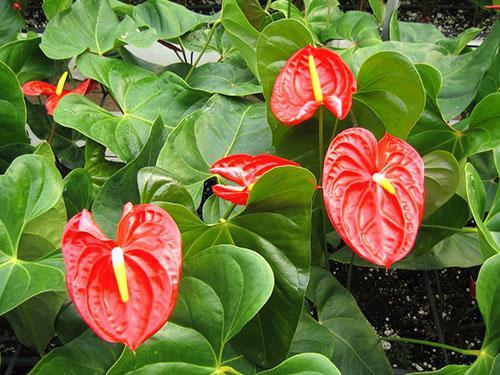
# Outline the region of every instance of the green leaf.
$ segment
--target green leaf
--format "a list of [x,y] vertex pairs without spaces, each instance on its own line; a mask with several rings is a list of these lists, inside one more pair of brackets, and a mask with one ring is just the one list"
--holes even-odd
[[319,323],[328,329],[334,337],[335,343],[332,360],[342,373],[349,374],[392,374],[391,367],[386,357],[376,333],[359,308],[353,296],[327,271],[318,267],[312,267],[311,278],[308,288],[307,297],[317,306]]
[[384,0],[368,0],[370,7],[372,10],[379,24],[383,24],[382,23],[384,19],[385,11],[385,5],[383,1]]
[[328,358],[332,358],[336,342],[334,337],[328,329],[317,321],[305,310],[303,310],[293,341],[289,354],[292,355],[309,352],[321,354]]
[[56,161],[54,153],[50,145],[47,141],[46,142],[45,140],[41,142],[34,148],[33,153],[35,155],[39,155],[44,157],[54,163]]
[[[11,165],[5,174],[0,177],[0,190],[2,196],[8,197],[0,211],[0,315],[4,314],[23,302],[36,295],[48,291],[65,291],[64,275],[60,268],[63,259],[50,257],[32,261],[19,259],[19,244],[24,229],[32,222],[47,212],[57,204],[61,197],[62,191],[62,179],[54,165],[44,157],[33,155],[24,155],[16,159]],[[48,227],[52,230],[58,231],[62,229]],[[35,258],[32,253],[31,258]]]
[[425,180],[424,182],[426,195],[425,206],[425,212],[424,217],[427,217],[434,212],[454,195],[458,187],[459,179],[459,165],[453,155],[445,151],[435,151],[428,154],[423,157],[425,169]]
[[55,73],[55,64],[45,56],[39,47],[40,43],[40,38],[18,40],[4,45],[0,47],[0,61],[2,61],[12,69],[21,84],[33,80],[39,80],[53,76]]
[[257,61],[255,53],[259,33],[248,20],[238,4],[237,0],[226,0],[222,2],[222,12],[221,21],[232,43],[241,55],[254,75],[258,78]]
[[245,96],[262,92],[262,89],[252,73],[247,69],[240,68],[233,65],[214,62],[205,64],[195,69],[186,82],[193,88],[210,93],[216,93],[231,96]]
[[500,155],[500,149],[496,149],[498,150],[476,154],[468,158],[468,160],[474,167],[480,176],[486,191],[486,207],[492,207],[496,194],[499,189],[499,172],[495,166],[495,156]]
[[400,34],[400,41],[410,43],[435,43],[438,41],[446,39],[445,35],[440,31],[439,31],[437,27],[431,23],[403,22],[399,22]]
[[175,323],[201,332],[210,343],[220,362],[224,346],[255,316],[269,298],[272,292],[274,283],[272,270],[265,260],[258,254],[250,250],[244,249],[229,245],[219,245],[200,252],[186,260],[184,268],[185,276],[181,283],[178,303],[171,321]]
[[12,143],[23,143],[27,142],[27,138],[25,130],[26,116],[26,108],[22,91],[19,83],[14,72],[4,63],[0,60],[0,128],[1,132],[0,139],[0,146]]
[[203,207],[203,221],[208,224],[214,224],[218,223],[220,219],[224,217],[229,210],[231,210],[233,215],[239,211],[244,207],[238,206],[234,207],[232,203],[228,201],[218,198],[214,193],[204,202]]
[[264,257],[273,270],[275,278],[275,288],[268,302],[257,315],[235,339],[238,348],[253,362],[268,366],[278,363],[285,358],[288,352],[300,317],[310,264],[310,235],[311,201],[315,183],[314,178],[307,170],[294,167],[279,167],[268,172],[258,180],[251,192],[247,207],[238,215],[231,217],[225,222],[214,224],[205,224],[196,215],[179,205],[161,204],[173,217],[180,229],[183,236],[184,254],[187,264],[192,256],[215,244],[232,244],[254,250]]
[[49,342],[55,334],[54,322],[65,297],[65,293],[48,292],[37,295],[18,306],[6,314],[5,316],[12,328],[18,340],[22,342],[26,346],[34,348],[43,356],[45,349]]
[[149,203],[162,202],[177,203],[182,205],[194,212],[195,210],[194,204],[190,194],[180,182],[176,180],[173,176],[162,169],[157,167],[145,167],[140,169],[137,175],[137,183],[140,195],[140,203]]
[[105,157],[105,148],[99,144],[89,139],[87,139],[85,147],[85,165],[84,169],[89,173],[94,187],[94,191],[98,190],[109,178],[121,168],[122,168],[124,164],[107,160]]
[[55,327],[57,335],[63,345],[65,345],[74,340],[83,334],[89,329],[86,323],[82,319],[74,307],[73,303],[69,299],[69,295],[68,298],[61,309],[55,322]]
[[0,147],[0,173],[4,173],[8,168],[14,159],[22,155],[27,154],[31,154],[34,148],[32,145],[24,143],[12,143]]
[[139,27],[146,26],[156,31],[159,39],[171,39],[176,38],[204,23],[208,22],[209,17],[192,12],[182,5],[166,0],[149,0],[135,7],[133,15],[133,18],[136,19]]
[[71,169],[82,167],[84,163],[84,149],[80,146],[85,138],[80,133],[75,130],[64,127],[56,123],[52,117],[48,115],[45,106],[41,105],[35,105],[29,102],[27,104],[28,114],[27,121],[30,128],[37,137],[50,143],[53,151],[57,156],[57,158],[62,164]]
[[54,17],[71,6],[73,2],[72,0],[43,0],[42,8],[47,18],[50,19]]
[[182,45],[188,50],[196,52],[201,52],[207,43],[208,42],[207,51],[214,51],[220,54],[223,60],[230,52],[234,50],[228,35],[221,23],[215,26],[215,31],[209,42],[209,36],[211,32],[211,28],[201,26],[195,30],[184,35],[181,38]]
[[339,7],[339,0],[304,0],[305,14],[305,21],[308,28],[318,37],[320,41],[324,41],[328,38],[324,34],[328,34],[335,24],[337,20],[342,14]]
[[2,21],[0,24],[0,45],[10,42],[15,40],[17,36],[24,24],[22,13],[14,11],[11,6],[11,2],[5,0],[0,2],[0,14],[2,14]]
[[268,153],[272,151],[271,140],[271,132],[267,124],[265,107],[263,103],[251,103],[240,99],[214,95],[205,105],[202,109],[184,118],[170,134],[166,143],[159,156],[157,165],[173,175],[184,184],[192,196],[197,208],[200,204],[204,181],[212,177],[209,171],[210,165],[225,156],[241,153],[255,154]]
[[67,214],[68,220],[75,215],[85,209],[89,210],[94,198],[94,194],[91,177],[87,170],[82,168],[78,168],[73,170],[65,177],[63,182],[64,184],[63,196],[65,205],[67,210]]
[[494,149],[500,146],[500,127],[498,126],[500,122],[500,92],[486,96],[474,109],[469,118],[469,125],[468,129],[472,132],[477,131],[483,132],[484,131],[489,135],[489,139],[487,143],[477,147],[483,150]]
[[137,185],[137,175],[140,169],[147,166],[151,166],[155,164],[159,152],[165,141],[165,130],[160,119],[158,119],[151,129],[148,140],[137,157],[114,174],[105,182],[97,194],[92,207],[92,211],[94,219],[103,230],[107,234],[109,238],[115,238],[116,231],[116,227],[122,215],[124,205],[129,202],[138,203],[140,200],[140,194]]
[[476,37],[482,30],[478,28],[469,28],[462,32],[455,38],[451,39],[447,39],[439,41],[438,44],[442,45],[450,51],[453,55],[458,55],[467,47],[468,43]]
[[494,93],[500,91],[500,49],[493,58],[492,63],[481,81],[478,93],[476,100],[480,101],[486,96],[491,93]]
[[169,322],[163,329],[144,344],[133,354],[127,349],[113,368],[111,374],[138,370],[149,373],[160,368],[168,373],[167,369],[176,368],[174,363],[182,364],[182,368],[189,369],[196,367],[212,367],[201,372],[207,374],[213,373],[222,366],[224,347],[260,309],[270,296],[273,288],[273,275],[270,267],[262,257],[253,251],[230,245],[221,245],[206,249],[192,257],[185,263],[177,305]]
[[182,117],[201,106],[209,98],[206,94],[189,88],[183,80],[171,72],[166,72],[158,77],[153,73],[119,60],[87,54],[78,59],[78,66],[82,73],[102,83],[107,86],[124,115],[117,116],[99,106],[82,95],[68,95],[61,100],[54,114],[55,120],[62,125],[75,129],[90,138],[104,145],[111,151],[125,161],[130,161],[137,155],[146,141],[151,127],[156,118],[160,115],[166,127],[172,129]]
[[70,8],[58,14],[49,21],[42,38],[41,48],[48,57],[58,60],[75,57],[87,50],[102,55],[114,48],[119,40],[128,40],[136,44],[141,44],[145,48],[157,38],[149,32],[146,38],[139,38],[136,24],[128,15],[121,23],[113,10],[109,0],[77,0]]
[[382,42],[380,35],[379,27],[374,16],[366,12],[350,11],[337,18],[330,31],[324,30],[322,34],[325,39],[342,39],[354,42],[356,47],[364,47],[378,44]]
[[465,175],[467,198],[471,212],[478,227],[481,233],[484,237],[488,245],[497,252],[500,252],[500,246],[486,222],[484,218],[486,209],[486,191],[479,175],[471,163],[467,163],[465,167]]
[[375,117],[375,121],[371,123],[363,123],[363,125],[374,131],[379,135],[383,134],[384,130],[380,128],[380,122],[384,125],[387,132],[400,138],[405,139],[423,111],[425,102],[425,95],[421,81],[416,68],[408,58],[398,52],[380,52],[367,59],[361,67],[357,77],[358,90],[354,97],[354,105],[353,110],[356,117],[363,116],[363,113],[370,113]]
[[266,371],[259,372],[259,374],[266,375],[298,375],[302,374],[319,375],[341,375],[341,373],[327,358],[322,355],[313,353],[306,353],[293,356],[274,368]]
[[122,345],[112,344],[108,343],[97,337],[89,330],[76,339],[61,347],[57,347],[52,350],[38,362],[30,374],[34,375],[39,374],[52,374],[60,372],[62,369],[66,369],[74,375],[99,375],[105,373],[115,362],[119,357],[122,351]]

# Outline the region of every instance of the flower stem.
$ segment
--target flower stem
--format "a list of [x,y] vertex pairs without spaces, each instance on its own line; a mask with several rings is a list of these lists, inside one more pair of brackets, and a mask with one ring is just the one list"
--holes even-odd
[[209,35],[205,44],[202,50],[198,56],[197,57],[194,63],[191,67],[184,80],[187,81],[190,76],[194,70],[195,69],[208,48],[213,37],[217,26],[220,22],[219,18],[212,26]]
[[291,14],[291,10],[292,0],[288,0],[287,16],[287,18],[290,18]]
[[379,341],[380,340],[391,342],[399,342],[404,343],[424,345],[449,350],[467,356],[480,356],[482,351],[478,350],[469,350],[460,348],[445,344],[424,340],[408,338],[404,338],[395,336],[390,337],[379,337]]
[[339,120],[340,119],[336,118],[335,121],[332,133],[331,141],[332,140],[336,137],[335,136],[337,131]]
[[[319,159],[318,184],[322,184],[322,174],[324,159],[324,107],[320,106],[318,112],[318,148],[319,152],[318,159]],[[327,217],[325,207],[322,199],[320,200],[321,216],[323,238],[324,256],[325,265],[328,269],[329,260],[328,247],[326,238],[327,226]]]

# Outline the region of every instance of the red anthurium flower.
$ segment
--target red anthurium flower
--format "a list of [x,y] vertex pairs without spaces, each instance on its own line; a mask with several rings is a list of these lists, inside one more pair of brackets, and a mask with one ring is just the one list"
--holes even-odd
[[110,240],[94,222],[90,212],[85,210],[75,216],[67,223],[62,240],[62,251],[66,267],[66,280],[68,291],[76,309],[83,319],[98,336],[107,341],[122,343],[134,350],[163,326],[175,307],[182,266],[181,235],[173,219],[162,209],[154,205],[148,204],[133,206],[129,202],[124,208],[123,214],[117,228],[117,240]]
[[20,3],[16,2],[13,2],[11,6],[12,10],[17,11],[18,11],[22,8],[21,7]]
[[34,81],[26,82],[22,87],[23,93],[28,96],[48,96],[45,105],[48,114],[52,115],[59,101],[65,96],[71,93],[84,95],[93,88],[92,80],[88,79],[84,81],[76,88],[68,91],[64,90],[64,85],[69,74],[65,71],[59,80],[57,87],[42,81]]
[[218,184],[213,186],[213,192],[219,197],[238,205],[246,205],[251,190],[258,179],[268,171],[276,167],[283,166],[301,166],[292,161],[271,155],[263,154],[255,156],[244,154],[235,154],[221,159],[214,163],[209,171],[237,184],[238,185],[224,185]]
[[372,133],[362,128],[351,128],[340,133],[332,142],[326,154],[323,172],[323,195],[326,209],[332,223],[339,235],[354,252],[371,262],[389,268],[391,264],[407,255],[413,247],[424,210],[425,197],[424,182],[424,163],[417,151],[404,141],[387,134],[378,143]]
[[339,55],[329,49],[307,46],[297,52],[288,60],[275,81],[270,104],[272,111],[279,121],[289,125],[296,125],[311,118],[319,107],[324,105],[339,119],[345,118],[351,109],[353,92],[356,92],[356,82],[352,72]]
[[500,5],[491,5],[487,6],[484,6],[484,8],[498,10],[500,10]]

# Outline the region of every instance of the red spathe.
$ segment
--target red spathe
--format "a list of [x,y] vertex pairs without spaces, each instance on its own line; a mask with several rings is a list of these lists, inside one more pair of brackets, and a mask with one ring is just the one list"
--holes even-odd
[[[340,236],[350,248],[360,256],[373,263],[389,268],[391,264],[405,257],[412,250],[423,215],[425,201],[424,178],[424,163],[417,151],[404,141],[387,134],[378,143],[372,133],[362,128],[351,128],[340,133],[332,142],[326,154],[323,172],[323,195],[326,209],[333,225]],[[374,173],[379,173],[389,180],[395,190],[395,194],[391,194],[373,180]]]
[[[94,221],[90,213],[86,210],[75,216],[67,223],[62,240],[62,251],[66,267],[66,280],[68,291],[76,309],[83,319],[98,336],[106,341],[122,343],[134,350],[163,326],[170,316],[176,304],[182,265],[181,235],[174,221],[166,211],[154,205],[148,204],[133,206],[129,202],[124,208],[124,212],[117,229],[117,240],[109,240]],[[113,269],[111,253],[114,246],[123,249],[129,294],[129,302],[122,302]]]

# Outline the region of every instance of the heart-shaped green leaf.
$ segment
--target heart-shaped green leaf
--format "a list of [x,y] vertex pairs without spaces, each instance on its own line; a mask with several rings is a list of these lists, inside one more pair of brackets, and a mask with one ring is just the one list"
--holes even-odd
[[[0,190],[3,196],[8,198],[0,211],[0,278],[1,282],[0,305],[0,316],[33,296],[48,291],[65,291],[64,274],[61,269],[62,260],[59,256],[41,258],[31,252],[27,261],[21,258],[20,245],[24,229],[51,209],[60,201],[62,193],[62,179],[54,165],[46,158],[34,155],[24,155],[15,160],[4,175],[0,177]],[[53,223],[49,222],[49,231],[62,232],[62,227],[52,227]],[[39,223],[36,229],[39,234],[48,228],[39,228],[45,223]]]
[[130,161],[137,155],[146,141],[152,124],[159,115],[168,129],[172,129],[182,117],[201,106],[208,98],[205,93],[191,89],[181,78],[170,72],[166,72],[158,77],[152,72],[136,67],[121,60],[113,59],[87,54],[78,59],[79,69],[86,75],[97,80],[107,86],[120,108],[123,114],[118,116],[102,108],[82,95],[68,95],[61,100],[55,112],[54,117],[58,123],[77,130],[88,137],[104,145],[123,160]]
[[321,375],[341,375],[341,372],[327,358],[322,355],[314,353],[306,353],[293,356],[274,368],[266,371],[259,372],[259,374],[266,375],[298,375],[302,374]]
[[175,219],[183,235],[184,253],[187,264],[192,256],[215,244],[232,244],[254,250],[264,257],[272,268],[275,278],[275,288],[270,299],[258,314],[235,339],[238,347],[248,359],[266,366],[275,365],[285,358],[289,350],[301,312],[310,263],[310,238],[309,225],[311,217],[311,201],[314,188],[314,177],[306,170],[294,167],[280,167],[272,170],[261,177],[252,189],[247,207],[239,214],[215,224],[206,224],[183,206],[171,204],[161,204]]
[[157,165],[173,175],[186,186],[193,198],[196,208],[200,204],[204,181],[212,177],[209,171],[210,165],[225,156],[241,153],[255,154],[268,153],[272,151],[271,140],[272,135],[266,120],[266,112],[264,104],[247,102],[240,99],[214,95],[205,105],[202,109],[184,118],[170,134],[167,141],[158,158]]

